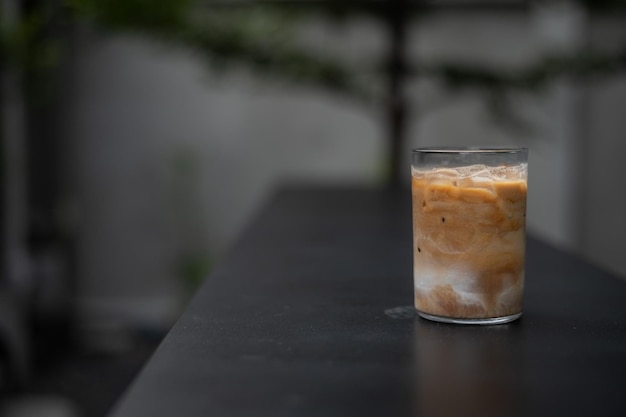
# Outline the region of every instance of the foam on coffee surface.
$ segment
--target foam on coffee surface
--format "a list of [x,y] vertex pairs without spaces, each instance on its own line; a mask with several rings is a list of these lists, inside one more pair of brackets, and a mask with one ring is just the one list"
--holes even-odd
[[413,194],[415,300],[417,310],[434,315],[461,318],[488,318],[515,314],[521,312],[524,271],[524,258],[526,194],[526,163],[515,166],[490,167],[479,165],[456,168],[441,168],[426,170],[413,170],[412,186]]

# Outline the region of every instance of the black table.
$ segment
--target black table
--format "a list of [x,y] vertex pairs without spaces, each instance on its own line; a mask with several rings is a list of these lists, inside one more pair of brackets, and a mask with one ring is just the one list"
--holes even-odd
[[165,416],[467,416],[626,416],[626,281],[533,238],[528,238],[525,311],[521,319],[510,324],[493,326],[464,326],[433,323],[416,317],[411,307],[413,300],[410,196],[408,191],[309,187],[305,189],[285,188],[276,193],[205,283],[111,414],[116,417]]

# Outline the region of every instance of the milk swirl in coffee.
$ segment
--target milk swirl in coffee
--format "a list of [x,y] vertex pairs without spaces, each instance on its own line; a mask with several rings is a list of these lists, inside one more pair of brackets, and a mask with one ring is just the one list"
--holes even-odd
[[524,278],[526,197],[527,191],[527,165],[523,163],[518,165],[494,167],[479,165],[452,168],[412,169],[412,193],[413,215],[415,305],[418,311],[435,316],[464,319],[483,319],[520,314],[522,309]]

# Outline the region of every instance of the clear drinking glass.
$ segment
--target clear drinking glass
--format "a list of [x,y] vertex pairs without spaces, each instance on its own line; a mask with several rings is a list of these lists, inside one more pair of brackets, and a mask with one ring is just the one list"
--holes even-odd
[[415,306],[420,317],[436,321],[467,324],[493,324],[510,322],[522,316],[525,252],[525,229],[527,182],[527,148],[419,148],[412,151],[412,185]]

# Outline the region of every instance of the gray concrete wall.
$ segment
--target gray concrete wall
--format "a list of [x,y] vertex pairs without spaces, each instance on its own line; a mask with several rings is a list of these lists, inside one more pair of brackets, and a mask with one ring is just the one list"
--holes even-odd
[[86,321],[134,320],[158,325],[175,317],[182,294],[180,263],[197,253],[208,253],[212,260],[219,260],[252,215],[281,181],[380,183],[382,166],[381,129],[372,115],[349,106],[336,97],[316,91],[264,86],[263,80],[251,80],[245,75],[217,79],[193,57],[183,52],[166,50],[136,39],[121,37],[94,38],[83,46],[77,60],[72,115],[68,130],[75,147],[75,188],[80,215],[79,250],[80,308]]
[[[625,115],[626,103],[626,76],[621,75],[595,79],[589,85],[588,104],[588,125],[587,138],[583,169],[587,174],[586,181],[578,186],[583,196],[582,201],[584,212],[582,227],[582,253],[595,263],[626,277],[626,186],[623,181],[626,176],[626,165],[625,161],[626,149],[626,119]],[[590,41],[594,47],[606,50],[623,50],[626,43],[626,27],[622,16],[595,18],[590,34]]]

